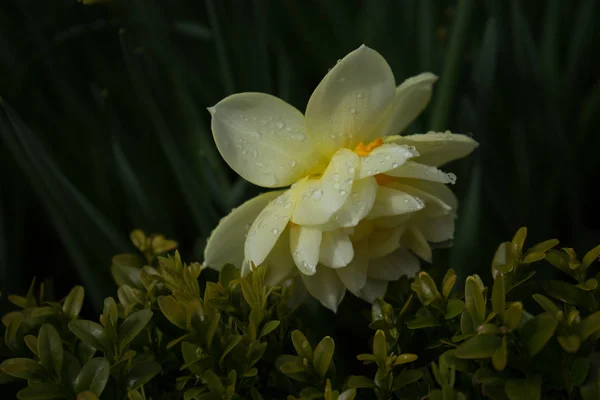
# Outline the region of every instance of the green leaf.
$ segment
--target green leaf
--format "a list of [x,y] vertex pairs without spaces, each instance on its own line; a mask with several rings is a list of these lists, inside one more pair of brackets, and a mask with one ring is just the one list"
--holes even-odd
[[91,391],[98,396],[100,396],[105,387],[110,375],[110,366],[108,361],[104,358],[97,357],[90,360],[84,364],[75,380],[74,385],[76,392],[78,393],[86,391]]
[[501,321],[505,320],[504,319],[505,303],[505,280],[503,274],[499,273],[495,276],[492,292],[492,308],[495,313],[499,316]]
[[4,361],[0,364],[0,370],[5,373],[14,377],[24,379],[31,379],[38,380],[46,375],[43,367],[37,362],[28,358],[11,358]]
[[313,366],[316,372],[323,378],[327,373],[329,369],[333,356],[335,346],[334,342],[332,338],[326,335],[317,346],[314,352]]
[[111,347],[103,327],[99,324],[95,322],[86,320],[73,320],[69,322],[68,326],[72,333],[80,339],[95,348],[104,352],[107,352]]
[[143,285],[141,279],[141,269],[143,266],[142,258],[134,254],[120,254],[113,257],[112,260],[111,272],[114,279],[118,286],[127,285],[139,289],[143,289]]
[[580,335],[582,340],[586,340],[588,338],[592,335],[600,330],[600,311],[598,311],[588,316],[581,322],[580,329]]
[[418,358],[417,354],[405,353],[397,356],[396,360],[394,362],[394,366],[396,366],[416,361]]
[[578,335],[574,334],[569,334],[571,335],[567,335],[557,336],[557,340],[561,346],[566,352],[571,353],[576,353],[579,349],[581,343],[581,339]]
[[280,321],[276,320],[274,320],[266,323],[261,330],[260,335],[259,333],[259,338],[261,338],[267,335],[273,331],[280,325]]
[[399,374],[395,378],[392,387],[392,391],[397,391],[402,388],[420,380],[423,376],[423,371],[420,369],[405,369]]
[[600,257],[600,245],[598,245],[586,253],[584,257],[583,258],[581,265],[584,269],[585,270],[587,270],[590,265],[596,260]]
[[373,380],[365,376],[350,376],[350,377],[348,381],[348,387],[353,388],[376,388],[377,386],[373,381]]
[[507,351],[508,351],[507,346],[507,338],[505,335],[502,339],[502,343],[500,347],[492,354],[492,364],[496,370],[501,371],[506,367],[507,363],[508,356]]
[[469,339],[460,345],[455,351],[455,355],[457,358],[468,359],[473,359],[488,358],[492,357],[494,353],[501,345],[502,341],[499,336],[490,334],[484,334],[480,335],[477,335]]
[[161,366],[158,362],[154,361],[149,361],[136,364],[127,375],[125,378],[126,385],[129,390],[136,390],[142,386],[147,383],[162,370]]
[[539,375],[535,375],[526,379],[510,379],[505,382],[505,390],[506,394],[510,400],[541,400],[541,378]]
[[439,295],[439,293],[435,283],[429,274],[423,271],[422,270],[415,279],[411,285],[411,287],[417,294],[420,300],[423,305],[428,305],[432,303]]
[[135,312],[125,319],[119,328],[118,338],[119,342],[119,348],[122,350],[143,330],[151,319],[153,315],[152,311],[146,309]]
[[373,344],[373,353],[376,363],[381,370],[385,369],[386,362],[387,358],[387,345],[386,341],[385,334],[382,330],[377,330],[374,337]]
[[485,320],[486,312],[485,300],[479,284],[473,276],[467,278],[465,286],[465,302],[467,311],[473,320],[474,325],[477,326],[481,324]]
[[24,337],[24,341],[29,349],[37,356],[38,356],[38,344],[37,339],[35,336],[31,335],[27,335]]
[[538,294],[534,294],[532,297],[542,308],[553,316],[558,321],[564,320],[564,314],[561,309],[557,307],[553,301],[542,295]]
[[83,305],[84,297],[84,288],[81,286],[75,286],[70,292],[65,299],[63,305],[63,312],[72,319],[77,318],[80,312]]
[[539,352],[553,335],[558,325],[558,321],[549,313],[545,312],[526,322],[519,331],[520,336],[523,342],[524,346],[532,357]]
[[581,386],[587,377],[590,366],[590,364],[587,359],[579,357],[573,360],[570,370],[573,383],[576,386]]
[[98,396],[94,393],[90,391],[85,391],[78,394],[76,400],[98,400]]
[[157,301],[160,309],[163,315],[174,325],[181,329],[185,330],[187,325],[187,315],[185,310],[181,303],[176,300],[173,296],[159,296]]
[[70,398],[69,392],[64,389],[61,385],[55,383],[49,382],[42,382],[20,390],[17,394],[17,399],[22,400],[40,400],[61,399],[65,399]]
[[506,310],[504,320],[505,325],[508,329],[512,330],[516,330],[520,325],[523,313],[523,306],[521,302],[513,302]]
[[298,330],[294,330],[291,335],[293,344],[296,351],[299,356],[308,359],[309,362],[313,360],[313,350],[308,339]]
[[580,392],[582,400],[597,400],[600,396],[600,371],[596,366],[589,371],[588,376],[584,384],[580,388]]
[[442,293],[444,297],[444,298],[448,298],[456,282],[457,278],[457,277],[453,269],[450,268],[446,273],[443,279],[442,284]]
[[61,339],[56,329],[51,324],[44,324],[40,329],[37,342],[38,355],[43,366],[49,371],[54,371],[55,375],[59,377],[61,376],[63,361],[63,348]]
[[228,344],[227,345],[224,349],[219,361],[220,364],[222,364],[226,356],[240,343],[242,339],[242,335],[233,335],[229,340]]
[[446,321],[454,318],[464,311],[465,305],[463,301],[458,299],[451,299],[449,300],[448,300],[446,312],[445,317]]
[[593,309],[593,303],[591,299],[585,291],[581,290],[566,282],[554,280],[555,281],[548,281],[544,283],[544,288],[548,294],[557,299],[564,302],[588,309]]
[[421,329],[430,327],[439,326],[440,324],[432,314],[426,314],[428,315],[419,316],[408,322],[406,324],[409,329]]

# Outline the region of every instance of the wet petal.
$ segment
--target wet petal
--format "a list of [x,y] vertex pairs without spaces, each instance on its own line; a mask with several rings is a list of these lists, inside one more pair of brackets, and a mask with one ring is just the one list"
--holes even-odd
[[301,226],[292,224],[290,231],[290,248],[292,256],[297,267],[303,274],[310,275],[314,275],[319,259],[320,249],[322,238],[322,232],[318,229],[313,228],[306,226]]
[[365,139],[374,129],[387,110],[395,95],[395,82],[392,71],[383,57],[375,51],[365,46],[361,46],[336,64],[316,88],[308,103],[306,113],[306,130],[317,150],[326,156],[331,156],[338,148],[352,148]]
[[335,270],[341,280],[349,291],[359,297],[360,292],[366,283],[367,275],[367,269],[369,265],[369,254],[367,241],[362,242],[354,245],[354,258],[346,267],[340,268]]
[[419,260],[403,247],[386,256],[371,260],[368,269],[368,277],[373,279],[385,281],[393,281],[398,280],[401,276],[405,275],[411,278],[415,276],[420,269]]
[[295,264],[289,249],[290,233],[288,228],[284,232],[277,241],[272,250],[262,264],[268,268],[265,277],[265,285],[270,286],[277,286],[286,280],[294,276],[296,272]]
[[435,167],[411,161],[407,161],[397,168],[386,172],[387,175],[395,177],[406,178],[419,179],[447,184],[449,183],[454,184],[456,180],[456,176],[451,173],[446,173]]
[[455,217],[453,214],[437,218],[421,218],[417,224],[418,228],[428,242],[435,243],[443,242],[454,238],[455,222]]
[[322,305],[331,310],[336,312],[339,305],[343,299],[346,289],[344,285],[334,270],[321,265],[319,265],[315,274],[313,275],[307,275],[301,274],[302,279],[307,289],[311,295],[320,301]]
[[289,185],[316,169],[318,164],[325,162],[314,150],[305,132],[305,123],[303,115],[292,106],[273,96],[260,93],[240,93],[228,97],[209,109],[212,115],[211,127],[216,144],[221,155],[233,170],[245,179],[257,185],[265,187],[281,187]]
[[359,179],[393,170],[404,164],[407,160],[419,156],[418,152],[410,148],[391,143],[389,144],[384,144],[370,152],[370,154],[361,158],[359,175]]
[[432,94],[433,84],[439,79],[434,74],[426,72],[407,79],[401,85],[397,87],[393,103],[378,127],[375,131],[375,136],[385,136],[399,134],[403,132],[421,113],[426,107],[430,100]]
[[407,192],[384,186],[379,186],[375,202],[367,218],[372,219],[389,216],[393,216],[418,211],[424,208],[425,203]]
[[401,242],[403,247],[405,247],[410,250],[416,255],[420,258],[430,263],[432,262],[432,252],[431,248],[429,244],[421,232],[417,228],[413,227],[409,227],[406,232],[403,236]]
[[376,230],[369,235],[369,258],[378,258],[386,256],[398,249],[400,246],[400,239],[406,228],[405,224],[392,228]]
[[439,166],[454,160],[462,158],[470,154],[478,145],[476,141],[465,135],[460,134],[432,132],[427,133],[403,136],[392,136],[385,138],[385,143],[395,143],[401,145],[414,146],[420,155],[415,161],[426,165]]
[[320,263],[330,268],[340,268],[344,267],[350,263],[354,256],[354,250],[348,234],[342,230],[335,230],[323,233],[319,258]]
[[283,191],[274,191],[262,194],[246,202],[239,207],[232,210],[230,214],[221,219],[218,225],[212,233],[208,240],[204,253],[204,265],[219,270],[226,264],[232,264],[240,269],[244,258],[244,244],[248,230],[261,211],[267,206],[269,202],[284,193]]
[[361,291],[360,296],[369,303],[374,303],[375,299],[379,297],[383,298],[387,290],[388,282],[379,280],[372,279],[368,279],[365,285]]
[[331,230],[341,228],[357,226],[362,219],[370,212],[375,200],[378,186],[376,180],[371,177],[356,181],[353,185],[351,194],[340,210],[338,210],[326,224],[318,227],[323,230]]
[[420,199],[425,204],[424,210],[420,213],[429,217],[439,217],[451,214],[453,210],[451,206],[446,203],[436,196],[428,192],[406,184],[393,183],[389,185],[395,189],[405,192],[416,198]]
[[292,219],[293,222],[300,225],[317,225],[326,223],[345,203],[350,196],[352,189],[359,162],[359,156],[350,150],[344,149],[340,149],[333,157],[330,163],[321,178],[317,179],[309,179],[303,182],[298,183],[297,187],[300,193]]

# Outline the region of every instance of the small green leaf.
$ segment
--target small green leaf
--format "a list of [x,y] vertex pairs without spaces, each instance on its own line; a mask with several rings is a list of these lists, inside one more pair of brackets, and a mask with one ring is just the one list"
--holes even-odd
[[600,311],[598,311],[588,316],[581,322],[580,329],[580,335],[582,340],[585,340],[595,333],[600,330]]
[[532,252],[534,253],[530,253],[526,254],[522,261],[523,264],[528,264],[536,262],[542,260],[546,257],[546,254],[542,252]]
[[507,364],[508,355],[507,350],[508,352],[507,345],[507,338],[505,335],[502,339],[502,343],[500,347],[492,354],[492,363],[495,369],[499,371],[503,371]]
[[119,328],[118,335],[119,348],[122,350],[142,331],[151,319],[153,315],[152,311],[146,309],[144,310],[136,311],[127,317],[122,323]]
[[444,298],[448,298],[456,282],[457,278],[457,277],[453,269],[449,268],[451,269],[448,269],[443,279],[442,284],[442,293],[444,297]]
[[467,311],[473,320],[474,325],[480,325],[485,319],[486,313],[485,300],[480,286],[474,277],[472,276],[467,278],[465,286],[465,302]]
[[45,375],[45,369],[37,362],[28,358],[11,358],[4,361],[0,364],[0,370],[7,374],[17,378],[38,380]]
[[313,350],[308,339],[298,330],[294,330],[291,335],[293,344],[296,351],[299,356],[308,359],[309,362],[313,360]]
[[505,390],[506,394],[510,400],[541,400],[541,378],[538,374],[527,379],[510,379],[505,382]]
[[204,375],[204,379],[211,393],[223,395],[225,393],[225,389],[222,383],[220,378],[211,370],[207,370]]
[[394,362],[394,366],[396,366],[416,361],[418,358],[417,354],[405,353],[397,356],[396,360]]
[[224,349],[220,358],[219,363],[222,364],[226,356],[240,343],[242,339],[242,335],[233,335],[229,340],[226,347]]
[[544,288],[548,294],[557,299],[564,302],[588,309],[593,309],[593,303],[588,294],[584,291],[575,287],[567,282],[554,280],[555,281],[548,281],[543,284]]
[[227,264],[220,270],[219,277],[219,281],[223,287],[227,288],[231,282],[235,280],[240,278],[240,273],[239,269],[232,264]]
[[516,330],[520,325],[523,313],[523,306],[521,302],[514,302],[507,308],[505,312],[504,323],[507,328],[511,330]]
[[549,313],[545,312],[526,322],[519,331],[523,343],[529,354],[532,357],[539,352],[553,335],[558,325],[558,321]]
[[584,269],[585,270],[596,260],[600,257],[600,245],[598,245],[586,253],[586,254],[583,258],[581,265]]
[[348,387],[353,388],[376,388],[377,386],[373,381],[373,380],[365,376],[350,376],[350,377],[348,381]]
[[457,358],[468,359],[473,359],[488,358],[492,357],[494,353],[501,345],[502,340],[496,335],[487,335],[483,334],[472,337],[460,345],[455,351],[455,355]]
[[590,366],[590,364],[587,359],[579,357],[574,359],[571,365],[571,375],[574,386],[581,386],[586,379]]
[[326,335],[317,346],[314,352],[313,366],[315,370],[319,375],[321,377],[325,377],[330,366],[333,356],[335,346],[334,342],[332,338]]
[[274,320],[266,323],[261,330],[260,335],[259,333],[259,338],[261,338],[267,335],[273,331],[280,325],[280,321],[276,320]]
[[49,382],[42,382],[20,390],[17,394],[17,399],[22,400],[40,400],[61,399],[65,399],[70,398],[69,392],[64,389],[61,385],[55,383]]
[[463,312],[465,305],[463,301],[459,299],[449,299],[447,305],[445,317],[446,321],[454,318]]
[[423,376],[423,371],[419,369],[405,369],[399,374],[394,379],[392,387],[392,391],[397,391],[402,388],[420,380]]
[[96,322],[84,320],[72,320],[68,325],[69,328],[74,335],[91,346],[102,351],[107,352],[110,347],[104,328]]
[[419,316],[408,322],[406,324],[409,329],[421,329],[430,327],[439,326],[440,322],[436,320],[434,316],[430,314]]
[[75,286],[70,292],[65,299],[63,305],[62,309],[64,313],[72,319],[77,318],[80,312],[83,305],[84,297],[84,288],[81,286]]
[[63,360],[63,348],[61,339],[56,329],[51,324],[44,324],[40,329],[37,343],[38,355],[43,366],[49,371],[54,371],[56,376],[60,377],[61,375]]
[[595,290],[598,286],[598,281],[593,278],[589,278],[591,279],[587,279],[584,283],[581,283],[574,286],[585,291],[591,291]]
[[527,227],[521,227],[515,234],[510,244],[510,252],[512,256],[516,259],[520,258],[522,254],[522,250],[527,236]]
[[182,305],[172,296],[158,296],[158,304],[161,311],[164,316],[174,325],[184,330],[186,329],[187,319],[186,311]]
[[380,369],[384,369],[386,364],[387,356],[387,345],[386,341],[385,334],[382,330],[377,330],[374,337],[373,344],[373,354],[375,358],[376,363]]
[[568,335],[557,336],[557,340],[561,346],[566,352],[571,353],[576,353],[579,349],[581,342],[581,338],[577,335],[572,334]]
[[98,397],[94,392],[90,391],[83,391],[85,392],[78,393],[77,396],[76,400],[98,400]]
[[127,388],[130,390],[136,390],[142,386],[147,383],[162,370],[161,366],[158,362],[154,361],[144,361],[136,364],[127,375],[125,378]]
[[534,253],[545,253],[556,246],[559,242],[557,239],[551,239],[539,243],[528,249],[527,254]]
[[37,356],[38,356],[38,348],[37,339],[35,336],[31,335],[27,335],[24,337],[24,341],[29,349]]
[[498,315],[501,321],[505,320],[504,319],[505,303],[505,280],[503,274],[500,273],[495,276],[492,292],[492,308],[494,312]]
[[94,358],[88,361],[81,369],[74,383],[75,389],[77,393],[87,391],[91,391],[98,396],[100,396],[105,387],[109,377],[110,371],[110,366],[108,361],[104,358]]
[[435,283],[429,274],[423,271],[415,278],[415,279],[411,285],[411,287],[417,294],[420,300],[423,305],[428,305],[432,303],[439,295],[439,293]]
[[558,321],[564,320],[564,314],[562,310],[556,306],[554,302],[546,297],[542,295],[538,294],[534,294],[532,297],[542,308],[553,316]]

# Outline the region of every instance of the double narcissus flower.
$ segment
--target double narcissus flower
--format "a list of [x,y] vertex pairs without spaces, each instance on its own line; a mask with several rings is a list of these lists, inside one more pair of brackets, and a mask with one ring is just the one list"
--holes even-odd
[[221,220],[209,239],[205,252],[205,265],[218,269],[228,263],[236,265],[245,275],[252,266],[268,265],[267,276],[268,284],[275,285],[299,275],[308,291],[326,307],[336,311],[347,290],[370,302],[384,294],[388,283],[404,275],[413,276],[419,269],[418,257],[431,262],[431,243],[447,241],[453,237],[457,200],[446,184],[455,182],[455,175],[442,172],[437,166],[469,154],[478,144],[467,136],[449,133],[430,133],[406,136],[390,136],[402,133],[426,106],[430,99],[436,76],[427,72],[411,78],[397,87],[390,67],[380,53],[362,45],[336,64],[317,87],[309,100],[305,115],[278,98],[263,93],[243,93],[229,96],[210,109],[214,139],[223,158],[242,177],[259,186],[270,188],[292,187],[285,190],[267,192],[248,201]]

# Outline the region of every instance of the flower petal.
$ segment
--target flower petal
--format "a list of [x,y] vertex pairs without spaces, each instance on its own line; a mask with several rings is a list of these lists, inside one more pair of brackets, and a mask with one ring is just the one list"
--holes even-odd
[[378,186],[375,178],[369,177],[356,181],[353,185],[351,194],[340,210],[333,214],[332,218],[325,224],[319,226],[319,229],[327,231],[341,228],[356,227],[370,211],[374,203],[376,196]]
[[395,177],[419,179],[447,184],[449,183],[454,184],[456,180],[456,176],[451,173],[446,173],[435,167],[411,161],[407,161],[395,169],[386,172],[387,175]]
[[448,133],[430,132],[423,134],[419,134],[403,136],[390,136],[384,139],[386,143],[395,143],[401,145],[414,146],[420,155],[415,161],[426,165],[439,166],[468,155],[479,145],[476,141],[465,135],[459,134]]
[[259,93],[241,93],[227,97],[209,110],[212,115],[212,130],[215,141],[222,156],[232,169],[246,180],[263,187],[283,187],[291,184],[301,177],[313,172],[317,165],[323,161],[313,149],[312,145],[305,132],[305,126],[303,114],[282,100],[270,95]]
[[410,226],[406,231],[401,240],[402,246],[407,248],[417,255],[420,258],[430,263],[432,262],[432,252],[431,248],[429,244],[421,232],[417,228]]
[[425,238],[428,242],[437,243],[446,241],[454,238],[455,222],[455,215],[448,215],[437,218],[423,218],[418,221],[417,226]]
[[322,231],[311,227],[292,224],[290,231],[290,248],[292,256],[297,267],[303,274],[312,275],[315,273],[319,258],[320,249],[322,238]]
[[262,264],[261,268],[266,266],[268,268],[265,277],[265,286],[275,286],[279,285],[286,280],[291,278],[296,271],[295,264],[290,252],[289,248],[290,234],[289,229],[285,229],[277,241],[272,250]]
[[420,154],[413,149],[407,147],[391,143],[387,144],[384,144],[370,152],[370,154],[361,158],[359,177],[360,179],[393,170],[404,164],[408,159],[416,157]]
[[303,182],[299,182],[297,186],[301,194],[298,200],[292,219],[293,222],[300,225],[317,225],[326,223],[332,216],[336,212],[341,208],[350,196],[352,189],[354,178],[358,168],[359,160],[359,156],[355,153],[346,149],[340,149],[332,158],[330,163],[320,179],[309,179]]
[[323,236],[321,246],[319,258],[320,263],[330,268],[341,268],[347,266],[352,260],[354,256],[354,251],[352,243],[349,238],[348,234],[342,230],[335,230],[333,231],[323,232]]
[[425,109],[431,98],[433,85],[438,79],[434,74],[426,72],[407,79],[401,85],[397,87],[393,103],[378,127],[375,131],[374,137],[379,137],[398,134],[402,133],[421,113]]
[[355,242],[362,241],[366,237],[373,231],[374,227],[373,220],[363,219],[354,229],[351,235],[352,241]]
[[369,278],[385,281],[393,281],[398,280],[401,276],[405,275],[411,278],[415,276],[420,269],[419,260],[404,248],[401,248],[384,257],[373,259],[370,261],[367,274]]
[[387,229],[379,229],[373,232],[369,236],[369,258],[378,258],[386,256],[398,249],[400,246],[400,239],[406,228],[405,224],[396,227]]
[[344,285],[334,270],[321,265],[319,265],[315,274],[313,275],[307,275],[301,274],[302,279],[307,289],[311,295],[320,301],[322,305],[331,310],[336,312],[339,305],[343,299],[346,289]]
[[379,297],[383,298],[387,290],[388,282],[379,280],[372,279],[368,279],[359,296],[370,303],[374,303],[375,299]]
[[392,228],[396,227],[402,224],[405,224],[414,217],[415,214],[411,213],[400,214],[400,215],[377,218],[371,221],[376,228],[384,228],[382,229]]
[[244,258],[244,243],[248,229],[260,213],[268,204],[268,203],[285,192],[281,191],[274,191],[262,194],[246,202],[239,207],[232,210],[230,214],[221,219],[217,227],[214,229],[209,238],[204,253],[204,265],[214,269],[219,270],[226,264],[232,264],[241,269]]
[[359,297],[360,292],[366,283],[367,277],[367,269],[369,265],[369,254],[367,241],[363,241],[354,245],[354,250],[355,252],[353,260],[345,267],[341,268],[335,270],[341,280],[349,291]]
[[410,194],[400,190],[384,186],[379,186],[374,204],[370,212],[367,217],[369,219],[391,216],[419,211],[425,207],[425,205],[423,201],[414,197]]
[[254,221],[249,229],[244,248],[245,259],[252,262],[257,266],[263,263],[287,225],[294,210],[294,204],[296,200],[297,190],[293,188],[282,194],[267,205]]
[[369,136],[385,113],[395,96],[395,82],[393,74],[385,59],[377,52],[363,45],[349,54],[336,64],[324,78],[315,90],[308,103],[306,113],[306,130],[317,150],[327,157],[340,148],[352,148]]
[[424,202],[425,207],[421,214],[431,217],[439,217],[447,215],[453,211],[452,207],[436,196],[427,191],[408,185],[397,183],[391,183],[390,186],[395,189],[407,193],[423,202]]

